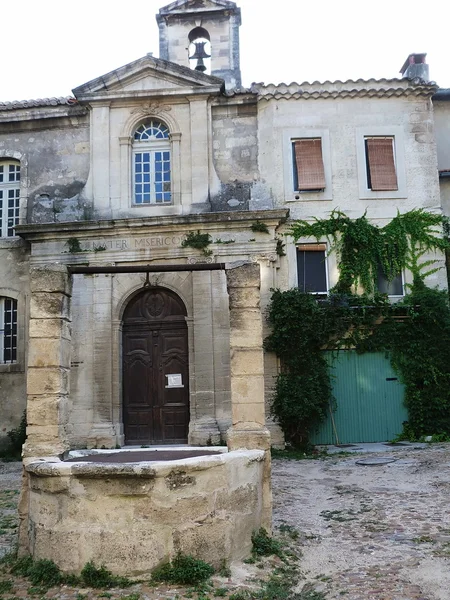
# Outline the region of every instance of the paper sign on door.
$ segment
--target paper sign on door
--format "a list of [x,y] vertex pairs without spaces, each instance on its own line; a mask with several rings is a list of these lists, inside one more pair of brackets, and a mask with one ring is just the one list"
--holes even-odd
[[166,375],[167,381],[167,385],[164,387],[169,388],[183,388],[184,386],[182,382],[182,374],[170,374]]

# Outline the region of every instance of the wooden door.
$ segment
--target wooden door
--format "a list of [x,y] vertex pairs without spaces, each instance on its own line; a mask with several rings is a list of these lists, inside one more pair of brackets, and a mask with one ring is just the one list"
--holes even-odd
[[336,434],[340,443],[384,442],[391,440],[401,433],[404,421],[409,418],[404,402],[404,387],[393,370],[389,360],[384,353],[372,353],[358,354],[352,350],[342,350],[337,353],[327,353],[327,359],[331,368],[333,392],[337,405],[332,421],[330,416],[311,437],[311,444],[336,444]]
[[187,329],[185,318],[186,311],[181,299],[171,291],[152,287],[131,300],[124,314],[123,329],[123,413],[126,444],[138,445],[187,443],[189,419],[188,354]]

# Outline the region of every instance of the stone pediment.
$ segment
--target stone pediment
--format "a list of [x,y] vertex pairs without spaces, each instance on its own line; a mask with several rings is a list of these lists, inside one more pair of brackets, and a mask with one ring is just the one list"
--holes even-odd
[[181,14],[211,11],[234,10],[237,8],[235,2],[224,0],[177,0],[160,9],[159,14],[165,16],[175,14]]
[[221,90],[224,84],[222,79],[199,72],[183,66],[148,55],[88,82],[72,90],[77,100],[93,100],[97,97],[102,98],[133,95],[138,95],[160,91],[175,94],[178,90],[183,93],[190,89],[194,91],[209,91],[215,87],[217,92]]

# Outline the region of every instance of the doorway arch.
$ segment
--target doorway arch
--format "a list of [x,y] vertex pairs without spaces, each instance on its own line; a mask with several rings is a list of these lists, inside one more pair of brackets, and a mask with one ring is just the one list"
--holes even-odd
[[123,315],[122,343],[123,418],[124,424],[125,444],[132,445],[187,444],[189,421],[189,381],[187,313],[185,305],[179,296],[172,291],[161,287],[151,287],[141,291],[128,302]]

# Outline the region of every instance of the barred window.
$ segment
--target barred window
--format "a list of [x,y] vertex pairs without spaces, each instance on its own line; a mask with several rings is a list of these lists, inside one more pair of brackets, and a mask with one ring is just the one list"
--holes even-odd
[[7,297],[0,297],[0,363],[15,363],[17,360],[17,300]]
[[171,147],[168,127],[160,121],[152,119],[143,124],[135,131],[133,143],[134,185],[134,205],[157,204],[170,204],[172,200],[171,179]]
[[20,190],[20,164],[16,161],[2,161],[0,164],[0,237],[14,237],[14,228],[19,222]]

